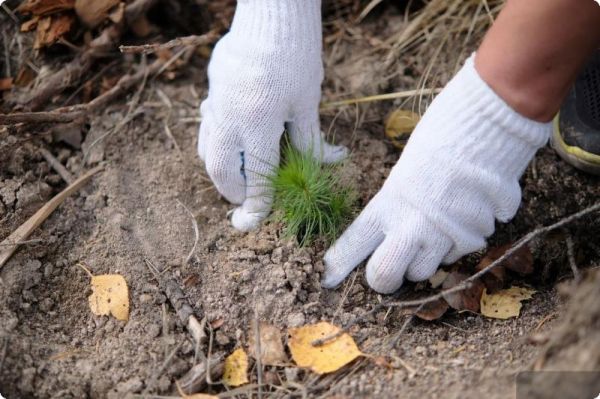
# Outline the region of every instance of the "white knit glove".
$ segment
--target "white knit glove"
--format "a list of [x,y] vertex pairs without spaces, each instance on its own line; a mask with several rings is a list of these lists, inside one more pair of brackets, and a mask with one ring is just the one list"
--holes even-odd
[[208,98],[201,105],[202,120],[198,140],[198,152],[218,191],[230,202],[242,205],[233,211],[232,224],[239,230],[249,230],[257,227],[270,211],[272,196],[267,179],[279,162],[280,139],[286,123],[292,144],[301,151],[311,151],[324,162],[337,162],[347,155],[346,148],[329,145],[322,140],[319,119],[320,86],[323,76],[322,59],[321,0],[239,0],[230,31],[216,45],[208,68],[209,86]]
[[381,189],[352,224],[326,253],[324,258],[326,269],[322,284],[328,288],[335,287],[361,262],[373,252],[366,268],[366,278],[371,287],[380,293],[392,293],[400,287],[404,278],[413,281],[425,280],[434,274],[440,263],[452,263],[464,255],[482,248],[486,245],[486,238],[493,233],[495,219],[505,222],[514,216],[520,204],[521,192],[518,180],[537,150],[547,142],[552,124],[532,121],[516,113],[482,80],[475,69],[472,55],[458,73],[434,100],[413,133],[403,153]]

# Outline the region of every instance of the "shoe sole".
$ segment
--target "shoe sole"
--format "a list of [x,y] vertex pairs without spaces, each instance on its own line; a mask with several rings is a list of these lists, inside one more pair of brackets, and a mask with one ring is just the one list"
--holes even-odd
[[580,170],[596,175],[600,175],[600,155],[595,154],[588,152],[577,146],[571,146],[565,143],[560,133],[559,120],[560,112],[553,121],[553,133],[550,141],[553,148],[563,160]]

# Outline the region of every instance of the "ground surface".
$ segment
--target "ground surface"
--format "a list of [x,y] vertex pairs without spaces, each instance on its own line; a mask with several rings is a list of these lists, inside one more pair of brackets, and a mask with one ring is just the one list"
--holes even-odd
[[[94,148],[94,161],[104,161],[107,167],[84,189],[66,201],[32,237],[42,241],[22,247],[0,271],[0,391],[6,398],[120,398],[129,393],[175,394],[173,382],[192,366],[195,348],[145,263],[149,261],[179,282],[196,311],[220,326],[215,333],[214,351],[228,353],[239,344],[245,345],[255,308],[260,318],[282,328],[327,320],[343,326],[364,314],[382,299],[368,288],[360,268],[336,291],[321,289],[323,245],[300,249],[295,242],[280,238],[281,226],[269,221],[257,233],[241,234],[231,228],[225,215],[231,208],[209,185],[196,155],[197,107],[206,90],[205,61],[200,59],[176,82],[151,81],[142,95],[138,117]],[[395,335],[407,317],[396,310],[384,310],[354,326],[351,332],[366,353],[391,355],[392,369],[375,365],[369,360],[360,361],[338,374],[321,380],[302,371],[279,372],[281,379],[297,383],[288,387],[290,392],[308,388],[310,397],[384,397],[497,398],[514,397],[514,374],[531,366],[539,355],[540,345],[565,312],[555,284],[571,277],[566,257],[566,235],[573,236],[579,268],[599,265],[600,227],[598,215],[578,221],[565,230],[534,242],[536,274],[519,284],[533,286],[539,292],[524,306],[521,317],[504,321],[487,319],[477,314],[450,312],[436,322],[417,321],[400,336]],[[542,149],[522,180],[525,200],[513,222],[499,226],[491,244],[509,243],[537,227],[548,224],[597,201],[600,193],[599,179],[580,173],[560,161],[550,148]],[[323,127],[353,151],[347,166],[360,192],[362,206],[376,193],[400,153],[383,136],[383,122],[394,103],[379,103],[323,113]],[[65,184],[36,151],[38,143],[21,140],[5,131],[0,140],[0,240],[7,236]],[[377,59],[353,57],[369,46],[369,35],[355,35],[358,39],[339,41],[327,47],[325,96],[393,91],[414,88],[420,64],[408,62],[395,79],[377,88]],[[130,288],[131,312],[129,323],[92,315],[88,309],[89,278],[76,264],[83,263],[95,274],[122,273]],[[92,117],[87,143],[104,134],[128,113],[125,100]],[[82,152],[54,142],[48,149],[76,175],[84,169]],[[156,92],[160,88],[173,104],[169,123],[177,145],[164,132],[166,109]],[[182,204],[190,209],[199,225],[200,242],[189,263],[184,261],[195,239],[191,221]],[[368,21],[359,28],[369,33],[384,29],[379,21]],[[474,255],[465,262],[475,265],[479,255]],[[169,354],[178,347],[173,358],[163,367]],[[414,284],[405,290],[415,292]],[[285,396],[285,390],[273,395]]]

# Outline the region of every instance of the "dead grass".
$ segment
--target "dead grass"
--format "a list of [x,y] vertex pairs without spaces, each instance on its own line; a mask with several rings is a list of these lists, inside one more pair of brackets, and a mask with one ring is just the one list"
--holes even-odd
[[[405,24],[387,37],[380,38],[379,44],[355,56],[353,61],[375,54],[380,54],[386,73],[378,77],[377,85],[384,87],[403,70],[399,64],[408,62],[414,64],[420,73],[417,86],[410,88],[412,95],[393,95],[396,93],[373,93],[368,97],[363,97],[327,104],[329,106],[340,106],[375,100],[403,99],[402,106],[412,102],[414,110],[422,114],[426,109],[423,99],[431,99],[437,92],[436,88],[442,87],[458,70],[466,57],[475,50],[481,39],[503,6],[504,0],[478,0],[474,1],[452,0],[429,0],[419,10],[404,15]],[[334,46],[346,36],[345,40],[356,40],[357,31],[351,28],[356,26],[376,12],[378,7],[385,7],[383,0],[373,0],[363,3],[359,14],[350,22],[337,18],[327,23],[338,28],[324,40]]]

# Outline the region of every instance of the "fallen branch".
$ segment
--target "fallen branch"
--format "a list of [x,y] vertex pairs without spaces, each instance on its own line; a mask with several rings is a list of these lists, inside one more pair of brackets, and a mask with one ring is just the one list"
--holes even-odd
[[169,49],[176,47],[183,46],[195,47],[207,45],[212,43],[218,39],[219,35],[215,30],[202,35],[193,35],[184,37],[176,38],[165,43],[147,44],[135,46],[129,46],[123,45],[119,46],[119,50],[123,53],[139,53],[148,54],[157,52],[157,51]]
[[591,213],[600,211],[600,202],[597,203],[578,212],[568,216],[551,225],[535,229],[520,239],[500,257],[478,272],[472,275],[455,286],[424,298],[414,300],[400,301],[391,300],[382,302],[376,306],[370,311],[358,318],[354,320],[335,334],[311,342],[313,346],[320,346],[337,338],[348,331],[351,327],[385,307],[409,308],[418,307],[412,314],[416,313],[421,306],[436,301],[447,295],[462,291],[469,288],[472,282],[480,278],[493,269],[501,264],[521,248],[534,239],[549,232],[560,228]]
[[4,265],[17,249],[20,243],[27,239],[30,234],[45,221],[54,210],[69,196],[78,190],[94,175],[103,169],[102,165],[87,172],[76,180],[64,190],[58,194],[49,201],[24,223],[18,228],[7,238],[1,244],[2,247],[8,244],[6,249],[0,251],[0,268]]
[[109,53],[115,50],[123,32],[124,34],[125,27],[147,12],[158,0],[136,0],[125,7],[125,23],[112,25],[104,29],[99,36],[90,42],[89,46],[85,51],[52,75],[44,79],[43,83],[31,93],[25,101],[28,105],[29,109],[34,110],[38,109],[45,105],[51,97],[76,84],[77,84],[94,63],[97,58],[105,57]]
[[[0,114],[0,125],[8,125],[20,123],[40,124],[43,123],[68,123],[85,116],[89,113],[104,107],[116,99],[130,90],[140,82],[147,76],[153,76],[159,74],[167,64],[174,62],[172,59],[166,60],[159,58],[151,63],[147,68],[140,68],[140,70],[132,74],[127,74],[121,77],[117,83],[109,90],[86,104],[81,104],[63,107],[58,108],[52,111],[42,112],[31,112],[4,114]],[[210,40],[216,40],[216,36]]]
[[193,309],[179,285],[174,279],[168,278],[164,278],[152,262],[146,259],[145,262],[148,268],[152,273],[170,302],[183,325],[185,325],[197,344],[207,338],[204,330],[204,326],[207,321],[203,318],[201,323],[195,316]]

